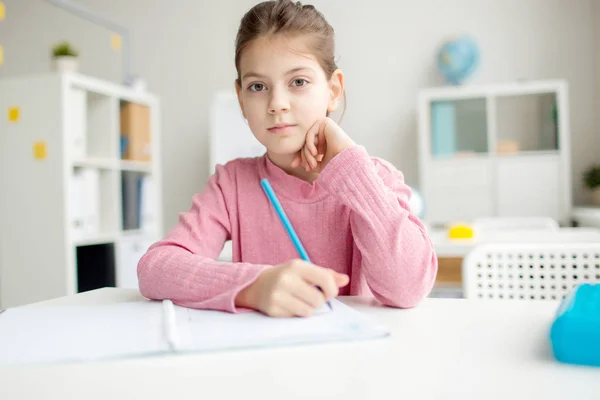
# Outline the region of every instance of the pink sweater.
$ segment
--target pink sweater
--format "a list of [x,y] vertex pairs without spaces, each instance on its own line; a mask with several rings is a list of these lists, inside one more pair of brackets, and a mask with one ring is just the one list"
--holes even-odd
[[[276,213],[261,188],[260,180],[267,177],[313,263],[349,275],[350,283],[340,290],[340,295],[373,295],[384,304],[399,307],[413,307],[431,291],[437,271],[437,261],[432,243],[423,225],[409,210],[410,189],[404,182],[402,174],[386,161],[370,157],[363,147],[355,146],[335,156],[312,184],[287,174],[265,156],[251,159],[238,159],[218,167],[202,192],[194,196],[191,210],[180,215],[179,223],[160,241],[151,246],[138,264],[138,276],[141,293],[147,298],[159,300],[167,298],[180,306],[237,312],[234,302],[236,295],[255,280],[264,269],[299,257]],[[227,240],[232,240],[233,262],[215,262]]]

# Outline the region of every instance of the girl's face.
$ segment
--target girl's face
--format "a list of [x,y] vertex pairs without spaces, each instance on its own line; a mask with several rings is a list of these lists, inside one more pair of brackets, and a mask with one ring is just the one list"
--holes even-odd
[[240,59],[240,69],[241,85],[235,84],[241,108],[255,137],[267,148],[267,152],[272,155],[294,155],[303,147],[307,131],[317,120],[326,116],[327,111],[334,111],[338,106],[343,90],[343,74],[338,69],[329,80],[315,57],[311,54],[304,42],[308,39],[299,36],[294,38],[278,35],[273,37],[262,37],[253,41],[243,52]]

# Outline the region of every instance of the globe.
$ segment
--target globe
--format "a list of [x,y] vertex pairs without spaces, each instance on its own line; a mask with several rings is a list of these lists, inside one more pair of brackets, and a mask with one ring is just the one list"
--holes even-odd
[[446,81],[454,85],[460,85],[475,71],[478,66],[479,60],[479,50],[477,44],[474,39],[466,35],[464,35],[444,43],[439,50],[437,58],[438,68]]

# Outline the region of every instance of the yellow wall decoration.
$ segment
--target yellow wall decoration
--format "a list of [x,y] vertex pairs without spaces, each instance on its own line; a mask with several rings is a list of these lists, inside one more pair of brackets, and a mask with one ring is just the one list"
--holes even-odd
[[115,50],[120,50],[122,46],[122,40],[120,35],[118,34],[113,34],[111,40],[111,45],[114,51]]
[[45,141],[39,141],[34,143],[33,148],[33,155],[36,160],[42,160],[46,159],[47,155],[47,146]]
[[4,59],[4,54],[3,47],[4,46],[0,45],[0,67],[3,63]]
[[20,118],[20,109],[17,107],[10,107],[8,111],[8,118],[9,122],[13,122],[14,123],[18,122]]
[[2,2],[0,2],[0,20],[4,20],[5,18],[6,11],[5,4]]

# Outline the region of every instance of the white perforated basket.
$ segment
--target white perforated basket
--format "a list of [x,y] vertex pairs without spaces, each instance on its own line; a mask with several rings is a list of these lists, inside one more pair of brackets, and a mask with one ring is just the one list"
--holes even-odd
[[508,243],[493,243],[476,246],[464,259],[462,268],[464,296],[468,298],[483,299],[559,300],[575,285],[583,282],[600,283],[600,243],[540,243],[536,244]]

